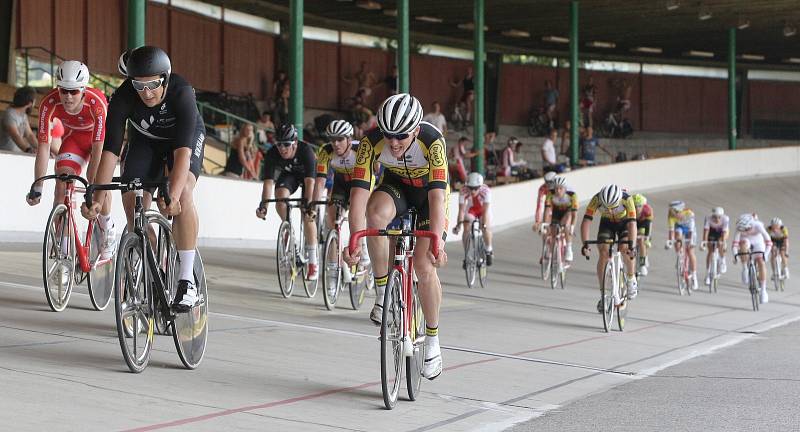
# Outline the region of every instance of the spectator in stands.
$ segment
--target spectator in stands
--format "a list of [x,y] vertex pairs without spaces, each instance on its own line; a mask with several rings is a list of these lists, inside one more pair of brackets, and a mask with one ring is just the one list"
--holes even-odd
[[267,144],[270,140],[269,135],[274,133],[275,129],[275,126],[272,120],[272,114],[268,111],[263,111],[256,124],[258,128],[257,130],[258,144],[263,146]]
[[478,153],[473,149],[467,152],[467,145],[469,141],[468,137],[462,136],[459,139],[456,145],[449,150],[448,158],[449,160],[450,177],[453,184],[460,183],[462,184],[466,182],[467,174],[465,168],[465,159],[473,159]]
[[557,156],[555,146],[555,142],[558,137],[558,129],[552,128],[549,133],[542,146],[541,150],[542,164],[543,164],[542,171],[543,172],[553,171],[560,172],[557,160]]
[[583,88],[583,97],[581,107],[585,119],[583,123],[589,127],[593,127],[593,112],[597,94],[597,89],[593,81],[593,76],[589,76],[588,83]]
[[398,94],[398,88],[399,76],[398,69],[395,64],[392,68],[392,73],[384,79],[384,83],[387,87],[390,95],[394,95]]
[[229,177],[253,179],[258,179],[257,171],[255,165],[255,160],[257,151],[255,145],[255,137],[253,125],[248,123],[243,125],[236,136],[231,143],[231,147],[226,164],[224,175]]
[[351,116],[355,128],[354,135],[357,136],[362,136],[369,130],[376,126],[377,122],[373,112],[362,103],[357,97],[354,101],[354,105],[352,109]]
[[544,103],[545,111],[549,120],[549,126],[552,128],[554,124],[556,110],[559,97],[559,91],[555,89],[551,80],[546,80],[545,82]]
[[465,121],[469,121],[471,119],[474,106],[474,78],[473,67],[468,67],[464,77],[460,79],[453,80],[450,84],[454,87],[462,86],[463,89],[460,101],[466,104],[466,110]]
[[587,127],[584,132],[580,142],[581,157],[580,164],[583,166],[592,166],[596,165],[596,150],[598,147],[613,158],[614,156],[606,148],[599,144],[599,140],[594,136],[592,127]]
[[285,88],[290,87],[290,83],[286,71],[282,70],[279,70],[276,77],[273,82],[272,95],[276,102],[280,99],[282,93]]
[[[498,155],[495,150],[495,146],[496,132],[491,131],[484,134],[484,139],[483,143],[484,147],[484,160],[487,166],[497,166]],[[471,169],[472,172],[478,172],[477,161],[474,157],[473,159]],[[473,147],[473,151],[477,154],[477,148]]]
[[443,136],[447,137],[447,121],[445,117],[441,111],[441,106],[438,101],[434,101],[432,105],[433,111],[425,115],[422,120],[430,123],[442,132]]
[[372,88],[376,85],[378,80],[373,72],[367,70],[367,62],[362,60],[359,70],[354,73],[354,74],[343,76],[342,80],[347,83],[351,83],[355,82],[358,86],[356,92],[357,96],[360,96],[362,104],[368,105],[368,100],[372,92]]
[[276,101],[274,115],[275,113],[275,120],[280,124],[285,124],[290,123],[289,118],[289,108],[290,88],[288,84],[283,87],[277,100]]
[[560,147],[560,154],[570,157],[570,144],[571,136],[570,138],[571,126],[571,121],[564,121],[564,129],[562,133]]
[[512,174],[512,169],[518,167],[526,166],[526,162],[523,160],[517,160],[515,153],[515,148],[521,148],[521,144],[517,138],[512,136],[508,139],[506,148],[502,151],[500,167],[498,171],[498,176],[510,177]]
[[15,152],[19,153],[23,152],[34,153],[36,149],[36,138],[31,129],[28,116],[31,112],[35,102],[35,90],[30,87],[23,87],[16,90],[14,94],[12,103],[4,112],[0,113],[0,150]]

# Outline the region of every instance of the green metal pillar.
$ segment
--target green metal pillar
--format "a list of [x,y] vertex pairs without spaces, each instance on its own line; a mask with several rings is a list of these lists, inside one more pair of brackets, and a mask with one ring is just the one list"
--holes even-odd
[[477,151],[476,162],[476,168],[478,172],[485,174],[484,159],[484,130],[485,126],[484,111],[484,92],[485,88],[484,71],[485,48],[484,41],[484,0],[474,0],[474,63],[473,67],[474,71],[474,105],[473,112],[474,120],[473,124],[474,128],[474,147]]
[[579,4],[577,0],[573,0],[570,5],[570,59],[569,63],[570,69],[570,116],[571,120],[570,141],[570,159],[573,166],[578,165],[579,153],[578,149],[579,141],[579,94],[578,71],[578,51],[579,43],[578,39],[579,33]]
[[304,9],[303,0],[290,0],[290,41],[289,45],[290,55],[290,69],[289,73],[290,85],[289,118],[298,130],[298,137],[302,140],[303,128],[304,101],[303,88],[304,69],[303,18],[303,13]]
[[409,34],[409,0],[397,0],[397,45],[397,61],[399,80],[398,87],[399,93],[408,93],[410,89],[409,46],[410,41]]
[[735,150],[737,146],[737,135],[736,84],[736,28],[732,27],[728,33],[728,79],[728,137],[730,150]]
[[128,0],[128,36],[127,43],[128,49],[133,49],[145,45],[145,31],[146,9],[146,0]]

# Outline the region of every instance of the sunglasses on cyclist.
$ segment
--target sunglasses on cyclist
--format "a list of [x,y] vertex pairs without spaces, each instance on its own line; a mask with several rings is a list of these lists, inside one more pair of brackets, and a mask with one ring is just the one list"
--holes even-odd
[[409,133],[399,134],[393,134],[385,132],[382,132],[385,139],[390,140],[403,140],[407,139],[410,135]]
[[295,143],[293,142],[295,141],[280,141],[276,142],[276,145],[280,147],[288,147]]
[[135,90],[140,92],[146,89],[152,91],[158,89],[164,83],[164,78],[159,78],[155,80],[146,81],[130,80]]
[[478,186],[474,187],[472,186],[468,186],[468,189],[471,191],[476,191],[480,189],[480,187]]
[[67,89],[59,87],[59,93],[64,95],[68,94],[74,96],[78,95],[79,94],[83,91],[83,88],[77,89]]

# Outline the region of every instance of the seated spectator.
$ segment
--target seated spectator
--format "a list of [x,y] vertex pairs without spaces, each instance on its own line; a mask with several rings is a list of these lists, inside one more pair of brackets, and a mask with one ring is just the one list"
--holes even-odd
[[458,183],[462,184],[466,182],[467,174],[465,170],[465,159],[471,159],[478,154],[475,150],[467,151],[467,144],[469,141],[468,137],[461,136],[456,145],[450,149],[448,154],[450,175],[451,180],[454,185]]
[[275,126],[272,120],[272,114],[268,111],[263,111],[256,124],[258,128],[257,130],[258,144],[261,145],[266,145],[269,141],[268,134],[274,133]]
[[35,90],[30,87],[23,87],[16,90],[14,94],[12,103],[4,112],[0,113],[0,150],[20,153],[25,152],[30,153],[34,153],[37,147],[36,137],[32,132],[28,118],[28,116],[31,112],[35,101]]
[[238,134],[231,143],[231,146],[224,173],[225,176],[237,178],[258,179],[257,170],[255,165],[256,153],[254,130],[253,125],[248,123],[242,126]]
[[555,142],[558,137],[558,129],[552,128],[544,142],[541,149],[541,154],[543,167],[542,172],[554,171],[561,172],[558,168],[557,156],[555,148]]
[[287,73],[283,70],[279,70],[275,78],[273,83],[272,94],[273,98],[277,101],[281,96],[285,88],[287,88],[291,85]]
[[592,166],[596,165],[596,150],[598,147],[613,158],[614,156],[606,148],[599,144],[599,140],[594,136],[592,127],[587,127],[584,132],[580,142],[581,157],[580,164],[583,166]]
[[447,136],[447,122],[445,117],[441,111],[441,106],[438,101],[434,101],[432,105],[433,109],[433,112],[430,112],[423,117],[422,120],[430,123],[442,132],[443,136]]
[[[498,156],[495,150],[495,146],[496,132],[486,132],[484,135],[483,147],[484,145],[484,160],[487,167],[487,174],[489,173],[488,166],[497,166],[498,160]],[[471,168],[471,172],[478,172],[477,159],[473,158]],[[473,151],[477,153],[477,149],[473,146]]]
[[506,148],[503,151],[501,157],[500,166],[498,170],[498,176],[503,176],[508,177],[512,175],[512,169],[517,168],[524,167],[528,164],[523,160],[517,160],[515,153],[515,149],[521,149],[521,144],[517,138],[512,136],[508,140]]
[[584,123],[590,127],[593,125],[593,112],[595,103],[597,96],[597,88],[593,81],[593,76],[589,76],[588,83],[583,88],[583,97],[581,103],[582,112],[584,117]]
[[355,104],[352,109],[351,116],[352,117],[355,130],[354,132],[355,136],[363,136],[365,132],[373,128],[378,123],[373,112],[362,104],[359,100],[355,100]]

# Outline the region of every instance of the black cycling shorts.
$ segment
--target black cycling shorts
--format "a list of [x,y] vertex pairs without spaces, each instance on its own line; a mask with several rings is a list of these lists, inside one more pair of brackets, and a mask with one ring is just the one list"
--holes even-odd
[[641,236],[648,237],[650,236],[652,222],[653,221],[648,219],[648,220],[641,221],[637,221],[638,234]]
[[[423,230],[430,230],[430,210],[428,202],[428,191],[424,188],[408,185],[384,173],[378,185],[375,190],[385,192],[393,199],[396,211],[395,219],[405,214],[409,208],[414,207],[417,211],[417,225],[416,229]],[[445,202],[445,216],[447,213],[447,209],[449,198],[449,189],[446,189]]]
[[709,242],[718,241],[722,238],[723,232],[722,230],[709,229],[708,236],[708,240]]
[[778,240],[773,240],[773,248],[780,251],[781,250],[783,250],[785,243],[785,239],[782,239]]
[[[132,128],[128,128],[129,134],[129,140],[121,156],[121,177],[123,182],[138,178],[144,181],[159,181],[165,178],[165,167],[172,169],[174,162],[174,143],[169,141],[152,139],[143,135]],[[204,146],[200,146],[200,152],[192,151],[189,170],[198,180],[202,167]],[[205,137],[203,129],[197,129],[192,142],[204,141]]]
[[623,221],[615,222],[605,218],[601,218],[597,236],[598,241],[611,240],[624,240],[628,238],[627,221]]
[[286,172],[284,171],[279,175],[275,181],[275,188],[284,188],[288,189],[290,195],[294,193],[298,188],[304,186],[304,174],[300,173]]
[[557,223],[561,221],[571,210],[561,210],[553,208],[552,210],[551,221],[555,223]]
[[334,199],[342,201],[344,209],[349,208],[349,202],[351,186],[351,182],[341,182],[337,180],[334,183],[333,187],[331,191],[331,199]]

